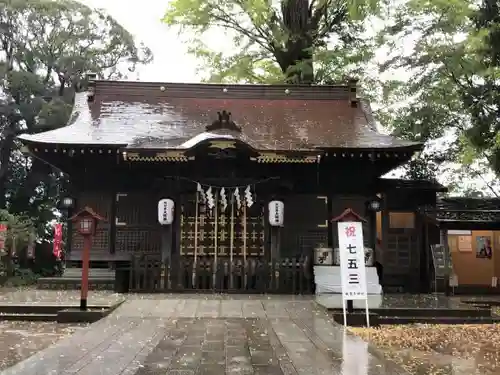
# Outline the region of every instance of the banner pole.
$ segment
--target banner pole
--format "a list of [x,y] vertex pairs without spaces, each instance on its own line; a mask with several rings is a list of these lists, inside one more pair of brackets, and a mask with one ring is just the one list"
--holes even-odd
[[365,301],[366,317],[367,328],[370,328],[369,310],[368,300],[368,296],[367,294]]
[[347,320],[346,305],[346,301],[344,297],[344,295],[342,295],[342,306],[343,312],[344,326],[346,329],[347,325]]

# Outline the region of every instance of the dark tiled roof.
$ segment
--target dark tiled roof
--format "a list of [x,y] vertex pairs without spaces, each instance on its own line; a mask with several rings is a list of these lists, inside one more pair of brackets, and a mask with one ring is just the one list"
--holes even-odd
[[[51,144],[112,145],[136,148],[184,148],[197,142],[193,137],[200,139],[219,137],[240,139],[257,149],[277,150],[327,148],[418,148],[420,144],[401,140],[377,132],[369,103],[361,100],[356,108],[351,107],[352,93],[350,86],[282,86],[247,85],[172,84],[114,81],[96,81],[93,103],[87,103],[87,93],[76,93],[74,109],[69,123],[66,127],[33,135],[21,135],[21,140]],[[206,132],[205,128],[217,119],[217,113],[224,110],[231,112],[231,119],[242,129],[241,133],[227,131],[223,132]]]
[[431,190],[442,192],[446,192],[449,190],[444,186],[436,181],[424,180],[409,180],[390,178],[380,178],[378,181],[379,186],[386,188],[405,189]]
[[446,198],[438,199],[436,209],[429,209],[425,210],[428,215],[438,221],[467,222],[496,222],[500,223],[500,198],[473,198],[457,197],[455,198]]

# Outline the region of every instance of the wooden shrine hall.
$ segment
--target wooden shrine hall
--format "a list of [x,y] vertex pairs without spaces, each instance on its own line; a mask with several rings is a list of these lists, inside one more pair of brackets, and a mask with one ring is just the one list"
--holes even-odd
[[[433,225],[421,217],[418,207],[436,205],[436,192],[447,190],[440,185],[425,181],[384,180],[381,176],[407,162],[424,145],[397,139],[378,132],[368,102],[358,97],[355,81],[333,86],[240,85],[161,83],[98,80],[90,74],[84,88],[75,94],[73,112],[67,125],[54,130],[19,137],[28,152],[66,173],[71,181],[67,192],[74,202],[68,215],[88,206],[108,220],[97,228],[91,252],[91,265],[127,269],[130,290],[147,291],[164,290],[242,290],[267,292],[306,293],[313,289],[312,268],[315,247],[337,248],[336,225],[330,220],[349,208],[365,218],[364,233],[365,244],[374,249],[377,262],[383,266],[383,282],[387,288],[408,291],[427,291],[431,280],[425,232]],[[83,240],[69,222],[65,252],[67,260],[77,265],[82,255]],[[160,224],[159,203],[163,199],[165,225]],[[279,202],[275,212],[270,212],[270,202]]]

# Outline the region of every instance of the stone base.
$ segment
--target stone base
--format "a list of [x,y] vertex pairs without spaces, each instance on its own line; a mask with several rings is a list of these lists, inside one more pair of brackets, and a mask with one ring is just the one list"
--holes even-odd
[[[51,277],[49,278],[41,278],[37,280],[37,289],[52,290],[81,290],[81,280],[69,278],[59,277]],[[115,281],[106,279],[104,280],[96,280],[90,279],[89,281],[88,290],[115,290]]]
[[98,309],[88,309],[85,311],[76,308],[60,310],[57,315],[57,323],[93,323],[101,319],[106,316],[110,313],[110,308]]
[[[363,311],[356,311],[353,313],[347,313],[347,325],[353,327],[366,327],[366,313]],[[379,327],[379,315],[375,313],[369,312],[369,319],[370,327]],[[343,325],[344,323],[344,317],[342,311],[333,313],[333,318],[336,323]]]
[[97,321],[107,316],[117,308],[124,302],[122,301],[107,307],[88,307],[87,310],[81,310],[76,307],[68,308],[58,311],[57,316],[57,323],[92,323]]
[[[316,286],[316,295],[325,294],[342,294],[341,277],[341,271],[339,266],[314,266],[314,279]],[[382,295],[382,288],[380,284],[377,272],[376,267],[366,267],[367,295]]]

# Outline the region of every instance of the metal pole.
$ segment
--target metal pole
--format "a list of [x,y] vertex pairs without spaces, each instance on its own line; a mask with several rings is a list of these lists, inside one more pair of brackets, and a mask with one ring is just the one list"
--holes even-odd
[[231,220],[230,241],[230,275],[229,273],[230,281],[230,287],[232,290],[233,286],[233,262],[234,242],[234,195],[232,195],[231,202]]
[[247,284],[247,232],[247,208],[245,203],[243,206],[243,250],[244,270],[244,288],[246,288]]
[[214,218],[214,263],[213,267],[212,284],[212,288],[215,288],[216,284],[217,265],[218,259],[218,231],[218,196],[216,192],[215,197]]
[[192,273],[192,284],[193,288],[196,288],[196,272],[197,266],[198,244],[198,227],[199,205],[199,194],[200,193],[196,192],[195,211],[195,228],[194,249],[194,259]]

